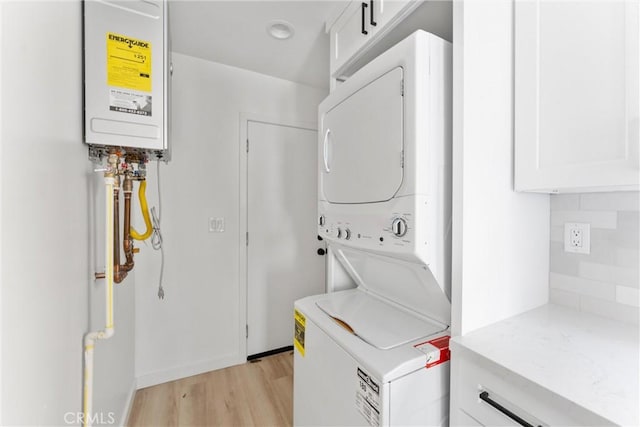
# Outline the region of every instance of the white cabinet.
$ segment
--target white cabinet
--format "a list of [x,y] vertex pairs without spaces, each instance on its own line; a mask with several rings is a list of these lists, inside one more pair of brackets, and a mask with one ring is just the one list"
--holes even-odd
[[363,2],[354,0],[349,5],[343,14],[330,30],[330,74],[333,76],[336,72],[364,43],[369,40],[369,35],[362,32],[362,29],[366,27],[365,21],[367,18],[363,14],[365,10]]
[[461,336],[452,337],[450,341],[451,359],[451,384],[450,403],[451,426],[469,425],[469,417],[478,425],[499,426],[525,425],[538,426],[571,426],[640,425],[640,413],[637,405],[640,400],[638,329],[636,325],[618,322],[558,305],[548,304]]
[[638,0],[618,1],[594,1],[526,0],[515,2],[515,125],[516,157],[515,188],[520,191],[561,192],[628,190],[639,189],[639,115],[640,105],[639,66],[640,40]]
[[358,59],[361,55],[387,32],[420,5],[421,1],[413,0],[353,0],[330,28],[330,74],[333,79],[342,77],[346,69]]
[[611,425],[611,422],[540,386],[468,350],[459,347],[452,351],[451,368],[454,397],[452,401],[457,406],[451,408],[450,419],[451,426],[479,425],[484,426],[510,426],[601,425]]

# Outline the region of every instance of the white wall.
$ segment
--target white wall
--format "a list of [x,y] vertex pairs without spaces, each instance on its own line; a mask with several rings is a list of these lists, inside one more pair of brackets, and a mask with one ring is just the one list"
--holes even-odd
[[[640,192],[612,192],[557,195],[551,196],[550,285],[550,301],[617,320],[638,324],[640,312],[639,271],[640,221],[639,217],[640,203]],[[564,225],[568,222],[590,223],[591,241],[589,255],[564,252]]]
[[[245,357],[240,330],[245,325],[241,318],[239,264],[239,132],[241,112],[275,116],[315,122],[317,106],[326,95],[325,91],[240,69],[173,53],[174,68],[172,100],[172,162],[161,166],[162,198],[162,225],[166,256],[164,281],[165,299],[160,301],[157,297],[160,255],[145,247],[138,258],[136,300],[136,371],[139,387],[146,386],[243,362]],[[208,217],[225,217],[225,233],[208,233]],[[150,172],[148,192],[150,204],[155,205],[157,201],[155,168],[154,164],[149,166]]]
[[453,189],[452,328],[453,335],[461,335],[481,327],[512,316],[547,302],[548,297],[549,229],[549,195],[513,193],[513,21],[511,0],[479,0],[466,2],[454,2],[454,102]]
[[[65,413],[82,411],[82,337],[89,329],[90,316],[94,327],[103,327],[102,303],[103,299],[102,283],[92,281],[94,251],[93,228],[101,219],[93,217],[95,193],[94,175],[82,141],[82,92],[81,1],[49,2],[2,2],[0,6],[0,64],[1,120],[0,137],[2,153],[0,174],[1,190],[2,267],[0,279],[2,285],[1,320],[2,425],[65,425]],[[116,334],[112,341],[97,344],[94,411],[112,413],[117,423],[121,423],[128,397],[134,386],[133,280],[116,289]]]

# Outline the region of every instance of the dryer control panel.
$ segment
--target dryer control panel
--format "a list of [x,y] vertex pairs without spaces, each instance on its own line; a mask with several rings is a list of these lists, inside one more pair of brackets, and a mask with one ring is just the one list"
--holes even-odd
[[412,214],[398,212],[387,218],[374,215],[368,218],[349,218],[349,215],[330,218],[328,221],[326,215],[320,215],[319,220],[320,232],[339,240],[352,241],[359,240],[375,242],[375,246],[381,246],[386,238],[396,246],[403,246],[411,245],[414,237],[412,222]]
[[435,240],[429,241],[429,224],[419,224],[415,221],[416,217],[424,218],[426,214],[426,197],[402,197],[387,202],[372,204],[330,204],[326,202],[320,202],[318,218],[318,234],[329,241],[333,241],[343,246],[389,254],[410,260],[426,260],[430,244],[436,244]]

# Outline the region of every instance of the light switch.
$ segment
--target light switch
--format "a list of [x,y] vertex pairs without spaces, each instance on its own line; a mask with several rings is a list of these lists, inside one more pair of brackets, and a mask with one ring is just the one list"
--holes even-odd
[[225,221],[224,217],[210,217],[209,220],[209,232],[215,232],[220,233],[225,231]]

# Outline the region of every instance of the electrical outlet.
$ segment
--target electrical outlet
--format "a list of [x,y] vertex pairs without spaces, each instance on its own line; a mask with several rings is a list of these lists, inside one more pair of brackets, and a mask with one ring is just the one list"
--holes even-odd
[[569,243],[570,247],[579,248],[583,247],[582,234],[583,234],[582,229],[578,228],[570,228],[569,233]]
[[590,224],[578,223],[565,223],[564,228],[564,248],[565,252],[568,252],[584,254],[590,254]]

